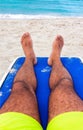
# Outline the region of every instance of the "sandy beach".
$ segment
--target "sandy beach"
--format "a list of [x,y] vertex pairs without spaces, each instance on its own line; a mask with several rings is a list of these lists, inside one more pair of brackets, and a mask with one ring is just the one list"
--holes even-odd
[[62,55],[60,56],[64,56],[73,57],[73,56],[82,58],[83,60],[83,18],[56,18],[52,19],[30,19],[22,20],[24,19],[18,20],[0,20],[0,80],[13,60],[19,56],[24,56],[24,54],[21,47],[20,40],[21,37],[23,33],[28,31],[31,35],[33,40],[35,53],[36,53],[36,56],[48,56],[50,55],[52,43],[55,37],[55,36],[59,34],[63,36],[65,41],[65,45],[62,51]]

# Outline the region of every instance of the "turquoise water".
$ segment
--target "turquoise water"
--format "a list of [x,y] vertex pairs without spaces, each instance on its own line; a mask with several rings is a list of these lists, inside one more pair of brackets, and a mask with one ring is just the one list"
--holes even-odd
[[4,17],[3,16],[7,17],[12,15],[13,16],[18,15],[18,17],[20,17],[24,15],[28,15],[28,16],[32,15],[34,16],[38,15],[42,16],[46,15],[44,16],[83,16],[83,0],[0,0],[0,17]]

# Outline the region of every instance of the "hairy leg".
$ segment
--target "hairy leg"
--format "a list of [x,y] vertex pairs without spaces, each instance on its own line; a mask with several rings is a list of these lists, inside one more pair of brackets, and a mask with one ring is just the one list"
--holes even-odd
[[51,55],[48,60],[48,64],[52,66],[52,71],[50,76],[49,85],[50,83],[51,92],[49,102],[49,121],[54,117],[59,114],[66,112],[73,111],[83,111],[83,102],[78,96],[75,92],[73,86],[73,82],[71,77],[69,73],[63,65],[60,60],[60,55],[62,48],[64,44],[64,41],[62,37],[61,36],[57,36],[53,43],[53,46]]
[[25,33],[22,37],[21,42],[26,58],[24,63],[23,65],[18,72],[14,80],[14,82],[12,92],[10,96],[1,109],[0,108],[0,113],[7,112],[20,112],[31,116],[40,122],[38,110],[37,102],[35,94],[35,90],[36,90],[37,83],[35,75],[33,65],[34,67],[34,63],[35,65],[37,61],[36,60],[35,55],[33,49],[32,40],[29,33]]

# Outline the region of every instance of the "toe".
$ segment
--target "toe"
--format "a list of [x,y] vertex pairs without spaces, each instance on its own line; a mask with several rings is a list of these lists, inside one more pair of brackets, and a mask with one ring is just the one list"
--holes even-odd
[[21,39],[21,43],[23,43],[24,39],[31,36],[30,35],[27,31],[26,33],[24,33]]
[[63,37],[61,35],[57,35],[56,39],[59,40],[63,40]]

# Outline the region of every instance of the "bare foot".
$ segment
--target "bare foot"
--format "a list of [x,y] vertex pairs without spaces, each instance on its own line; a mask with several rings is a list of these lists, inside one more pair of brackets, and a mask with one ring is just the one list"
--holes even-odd
[[52,63],[55,62],[58,57],[59,59],[61,51],[64,44],[64,40],[63,40],[62,36],[58,35],[55,39],[52,46],[52,52],[48,60],[48,64],[50,65],[54,64]]
[[26,58],[31,59],[34,64],[38,63],[37,62],[37,60],[34,53],[33,49],[33,45],[31,37],[29,33],[27,32],[26,34],[25,32],[21,39],[22,48],[23,48]]
[[51,90],[52,89],[56,87],[54,86],[56,86],[60,83],[58,82],[62,82],[65,78],[67,81],[70,81],[70,79],[72,83],[72,80],[70,75],[66,69],[64,67],[60,59],[60,55],[62,48],[64,44],[64,40],[63,40],[62,36],[57,36],[53,43],[52,50],[52,52],[48,60],[48,64],[52,66],[52,72],[51,73],[49,82]]
[[[24,85],[25,83],[27,87],[27,85],[30,86],[34,86],[32,87],[36,88],[36,79],[34,71],[33,65],[37,63],[37,59],[36,58],[33,50],[33,46],[31,37],[29,33],[24,33],[21,39],[22,48],[23,48],[25,55],[26,59],[25,57],[25,61],[23,65],[18,72],[14,80],[14,83],[23,83],[24,81]],[[14,88],[15,90],[15,87]]]

